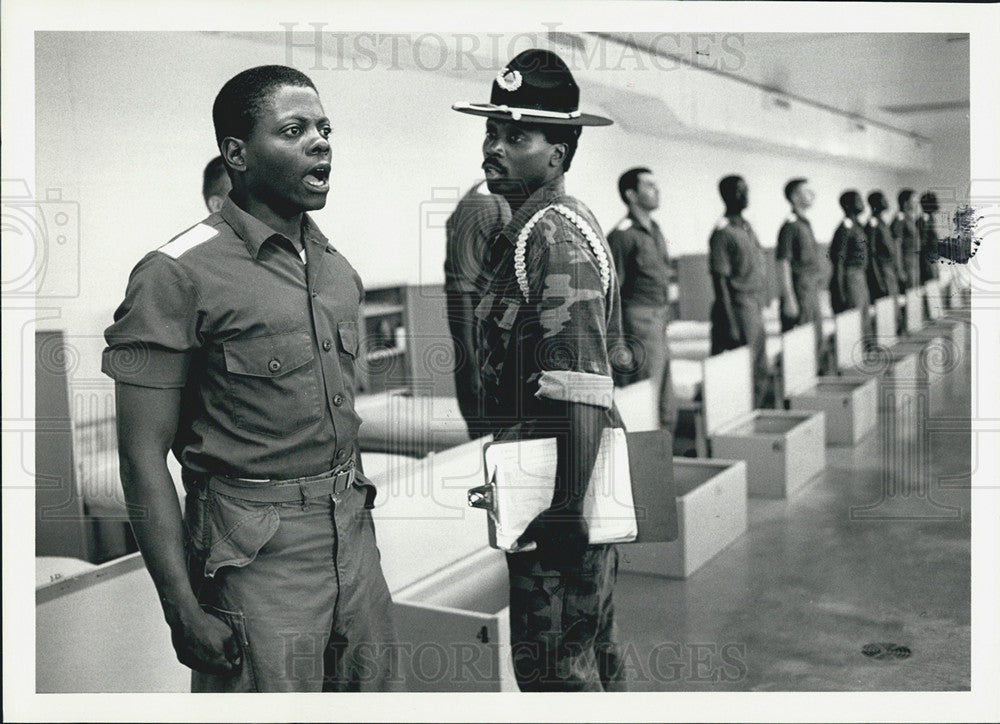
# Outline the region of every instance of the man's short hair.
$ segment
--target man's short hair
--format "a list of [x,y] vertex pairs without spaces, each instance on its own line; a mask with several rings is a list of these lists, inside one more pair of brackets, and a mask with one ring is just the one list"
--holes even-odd
[[263,65],[245,70],[230,79],[221,89],[215,99],[212,112],[217,144],[221,147],[222,140],[227,137],[239,138],[244,140],[248,138],[265,105],[276,90],[285,86],[307,87],[316,90],[315,86],[309,77],[297,70],[286,66],[276,65]]
[[939,208],[938,200],[935,193],[931,191],[928,191],[921,195],[919,202],[923,211],[930,213],[936,212]]
[[854,201],[856,198],[860,198],[860,193],[855,190],[848,190],[841,194],[839,198],[839,204],[841,208],[845,213],[850,214],[855,212]]
[[223,179],[226,178],[227,170],[224,162],[221,156],[216,156],[208,162],[203,173],[203,185],[202,189],[203,197],[207,204],[209,197],[224,194],[223,189],[227,187],[223,183]]
[[874,190],[868,194],[867,199],[869,206],[874,206],[876,201],[876,200],[880,200],[884,205],[885,201],[885,197],[882,191],[878,190]]
[[638,189],[639,177],[642,173],[651,174],[652,172],[649,168],[643,167],[635,167],[629,169],[622,174],[618,181],[618,188],[621,199],[628,206],[628,201],[626,195],[626,191],[630,190],[635,191]]
[[784,188],[784,197],[790,202],[792,201],[792,197],[799,187],[807,183],[808,179],[799,177],[801,178],[793,178],[787,182]]
[[916,192],[911,188],[904,188],[898,193],[897,198],[898,204],[901,209],[913,196]]
[[525,124],[542,132],[546,140],[550,144],[562,143],[568,145],[562,168],[564,172],[568,171],[578,146],[578,141],[582,131],[580,126],[549,124]]
[[744,181],[743,177],[736,175],[731,175],[723,178],[719,181],[718,188],[721,197],[725,200],[730,200],[733,196],[740,181]]

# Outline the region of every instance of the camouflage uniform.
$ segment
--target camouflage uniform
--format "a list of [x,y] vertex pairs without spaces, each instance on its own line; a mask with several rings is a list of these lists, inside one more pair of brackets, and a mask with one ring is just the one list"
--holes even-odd
[[[565,195],[561,177],[538,189],[514,214],[488,252],[482,281],[485,295],[477,309],[478,355],[486,416],[497,440],[552,436],[568,415],[568,403],[582,403],[605,408],[605,426],[622,426],[613,402],[612,358],[629,355],[621,337],[620,299],[609,249],[591,212],[578,201]],[[511,593],[511,637],[516,676],[521,690],[601,691],[623,688],[616,646],[612,592],[617,569],[617,553],[612,545],[591,545],[578,562],[557,564],[536,551],[507,555]],[[528,300],[516,279],[516,240],[535,213],[555,203],[576,215],[595,232],[603,263],[577,225],[557,209],[550,209],[537,221],[526,241],[524,263]]]

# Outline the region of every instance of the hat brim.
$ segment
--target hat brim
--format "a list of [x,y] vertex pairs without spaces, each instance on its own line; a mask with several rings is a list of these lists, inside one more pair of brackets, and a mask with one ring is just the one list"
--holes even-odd
[[[519,116],[515,121],[525,123],[551,125],[592,126],[608,126],[613,124],[612,120],[598,115],[581,113],[577,116],[569,118],[554,117],[549,115],[533,115],[530,109],[518,109]],[[513,111],[493,104],[456,103],[452,106],[452,110],[471,115],[509,121],[515,120]]]

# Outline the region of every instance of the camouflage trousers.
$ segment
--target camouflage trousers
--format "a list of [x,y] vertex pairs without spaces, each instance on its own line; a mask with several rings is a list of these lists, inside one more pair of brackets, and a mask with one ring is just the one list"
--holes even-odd
[[570,567],[553,565],[535,552],[507,554],[510,588],[510,612],[512,655],[517,682],[521,691],[625,691],[626,687],[617,644],[617,634],[614,617],[613,589],[617,574],[618,556],[614,546],[590,546],[579,562]]

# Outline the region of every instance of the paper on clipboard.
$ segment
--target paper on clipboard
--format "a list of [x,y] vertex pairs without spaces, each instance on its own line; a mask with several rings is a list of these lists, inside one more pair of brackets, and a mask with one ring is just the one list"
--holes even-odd
[[[485,448],[486,470],[491,472],[494,482],[492,514],[498,548],[508,551],[514,551],[516,541],[534,518],[551,504],[556,472],[556,441],[552,438],[493,443]],[[621,428],[607,428],[603,431],[599,451],[584,503],[584,514],[588,523],[591,543],[615,543],[635,540],[638,534],[625,433]]]

